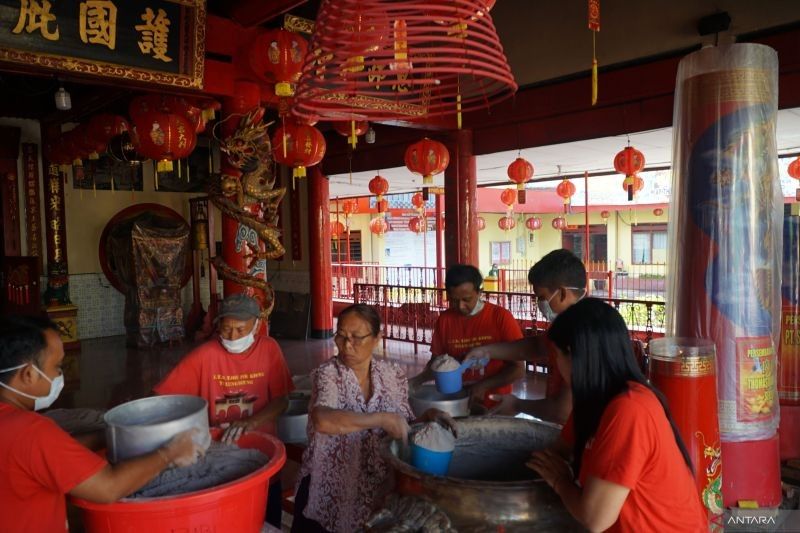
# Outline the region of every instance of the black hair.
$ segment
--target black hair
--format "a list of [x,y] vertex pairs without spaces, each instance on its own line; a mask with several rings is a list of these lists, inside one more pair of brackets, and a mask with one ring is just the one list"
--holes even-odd
[[575,287],[582,288],[586,286],[587,280],[587,273],[582,260],[570,251],[565,249],[558,249],[547,254],[530,268],[528,278],[530,284],[543,287],[553,291],[561,287]]
[[[38,366],[42,363],[40,358],[47,346],[47,341],[44,334],[46,330],[53,330],[58,332],[58,326],[47,318],[15,316],[0,317],[0,369],[11,368],[29,363],[33,363]],[[0,382],[9,383],[15,374],[14,372],[2,372],[0,376]]]
[[598,299],[586,298],[571,306],[557,317],[548,330],[548,337],[571,361],[571,389],[573,398],[574,448],[574,473],[579,475],[582,456],[586,443],[596,434],[602,415],[612,399],[629,388],[629,382],[639,383],[653,392],[663,407],[665,415],[672,429],[675,441],[688,467],[692,469],[691,459],[667,406],[666,398],[648,383],[634,356],[627,327],[622,317],[613,307]]
[[472,283],[476,291],[482,291],[483,277],[480,271],[474,266],[466,264],[457,264],[452,266],[446,271],[445,282],[445,288],[450,289],[466,283]]
[[340,320],[345,316],[349,314],[354,314],[365,320],[370,325],[370,332],[373,337],[379,334],[381,330],[381,322],[380,315],[374,307],[366,304],[354,304],[345,308],[339,313],[338,318]]

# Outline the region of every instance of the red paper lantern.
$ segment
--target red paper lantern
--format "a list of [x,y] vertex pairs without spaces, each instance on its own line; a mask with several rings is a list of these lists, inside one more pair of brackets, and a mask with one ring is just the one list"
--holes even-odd
[[561,217],[556,217],[552,222],[552,227],[555,229],[559,230],[563,230],[567,225],[566,221],[565,219]]
[[348,138],[348,142],[354,150],[357,143],[357,137],[362,136],[369,130],[369,121],[349,121],[347,122],[333,122],[333,127],[339,134]]
[[409,230],[413,232],[418,234],[426,231],[426,224],[424,218],[420,216],[415,216],[409,219],[408,226]]
[[653,210],[653,214],[658,217],[662,216],[664,214],[664,210],[661,208],[656,208]]
[[[486,222],[484,218],[482,217],[477,217],[476,219],[476,223],[478,230],[479,231],[483,231],[486,227]],[[444,222],[444,218],[443,216],[443,220]]]
[[389,184],[387,180],[379,175],[377,175],[369,182],[368,187],[371,193],[377,195],[377,201],[380,202],[389,189]]
[[624,190],[629,192],[629,200],[633,200],[631,194],[635,195],[644,188],[644,181],[641,177],[636,175],[626,177],[623,183],[623,190]]
[[278,128],[272,138],[273,154],[276,162],[293,167],[293,178],[301,178],[306,176],[306,168],[317,164],[323,159],[326,148],[326,142],[321,132],[313,126],[287,121],[284,125]]
[[134,122],[134,146],[137,152],[150,159],[157,161],[157,172],[165,172],[172,171],[172,161],[188,157],[194,149],[196,144],[196,138],[195,129],[187,119],[179,114],[165,113],[151,110],[141,114]]
[[389,231],[389,226],[387,222],[383,216],[378,216],[370,221],[369,227],[371,232],[376,235],[381,236]]
[[344,224],[339,221],[333,220],[330,224],[330,231],[332,236],[339,236],[344,233],[346,229]]
[[517,197],[517,193],[514,189],[508,188],[502,191],[500,197],[501,202],[506,205],[509,209],[513,209],[514,204],[516,203]]
[[90,120],[88,125],[89,133],[93,138],[106,144],[114,137],[128,131],[130,128],[129,124],[123,116],[104,113],[93,116]]
[[[800,155],[793,161],[792,161],[788,167],[788,172],[789,176],[797,180],[800,180]],[[796,191],[796,201],[800,202],[800,187]]]
[[541,229],[542,225],[542,221],[539,217],[530,217],[526,219],[525,224],[529,230],[534,231]]
[[443,143],[425,138],[408,147],[404,158],[406,167],[413,173],[423,176],[423,185],[429,185],[433,183],[433,176],[441,173],[445,171],[449,163],[449,152]]
[[628,192],[628,200],[632,201],[636,192],[643,187],[643,181],[639,189],[636,189],[637,184],[635,179],[635,175],[645,168],[645,157],[640,151],[631,146],[628,146],[614,156],[614,169],[626,176],[623,185],[624,189]]
[[342,212],[348,217],[358,211],[358,206],[356,201],[352,200],[345,200],[342,205]]
[[274,83],[274,94],[279,97],[294,97],[295,85],[301,76],[303,64],[308,48],[308,43],[301,35],[284,29],[280,28],[263,32],[256,38],[250,51],[250,64],[253,69],[271,83]]
[[423,210],[426,205],[426,201],[424,198],[423,193],[417,191],[412,197],[411,202],[414,207],[418,210]]
[[600,215],[603,220],[603,221],[606,225],[610,216],[610,212],[606,210],[602,210],[604,211],[601,211]]
[[518,158],[509,165],[507,172],[511,181],[517,184],[518,194],[518,200],[520,204],[525,203],[525,184],[534,176],[534,168],[532,164],[523,158]]
[[516,226],[516,222],[514,218],[509,216],[503,216],[498,221],[498,227],[505,231],[513,230]]
[[564,209],[565,213],[569,212],[570,202],[571,204],[571,198],[575,193],[576,189],[574,184],[566,178],[557,186],[556,191],[557,195],[563,199]]

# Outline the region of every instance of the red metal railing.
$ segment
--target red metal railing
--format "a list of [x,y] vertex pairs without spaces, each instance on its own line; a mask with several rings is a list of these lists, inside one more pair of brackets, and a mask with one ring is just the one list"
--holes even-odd
[[[384,339],[412,342],[417,353],[419,345],[430,345],[434,326],[439,314],[447,308],[446,292],[443,288],[404,286],[385,284],[356,283],[353,288],[354,302],[372,305],[378,310],[382,318]],[[616,307],[625,320],[632,336],[647,342],[653,337],[663,335],[665,318],[665,302],[621,299],[608,299],[609,303]],[[483,292],[485,300],[496,304],[509,310],[518,321],[525,334],[534,334],[548,325],[539,312],[535,296],[527,292],[489,292]]]
[[436,267],[398,266],[387,266],[374,263],[354,263],[332,263],[333,297],[337,299],[353,300],[354,285],[359,283],[413,287],[423,287],[432,288],[444,286],[444,269],[437,271]]

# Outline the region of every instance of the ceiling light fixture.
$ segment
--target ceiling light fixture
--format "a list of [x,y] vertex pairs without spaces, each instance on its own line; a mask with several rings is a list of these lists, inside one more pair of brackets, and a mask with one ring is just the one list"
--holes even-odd
[[72,106],[70,93],[65,90],[62,85],[55,93],[55,105],[58,110],[63,111],[70,110]]

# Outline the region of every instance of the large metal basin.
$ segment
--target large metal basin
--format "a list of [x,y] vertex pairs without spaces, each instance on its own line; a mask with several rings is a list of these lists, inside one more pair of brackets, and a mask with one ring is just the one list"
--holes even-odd
[[303,394],[299,394],[291,393],[289,400],[289,405],[287,409],[283,414],[279,416],[276,422],[278,438],[285,443],[302,443],[307,441],[308,407],[309,409],[310,396]]
[[469,415],[469,394],[466,390],[462,390],[457,393],[449,394],[443,394],[439,392],[434,384],[425,384],[409,391],[409,403],[415,415],[419,417],[426,411],[431,408],[436,408],[448,413],[454,417],[463,417]]
[[207,402],[202,398],[186,395],[166,395],[146,398],[119,405],[106,413],[104,419],[107,425],[106,434],[108,452],[107,457],[113,463],[152,452],[162,446],[180,432],[198,427],[198,442],[205,450],[210,444]]
[[524,466],[532,451],[544,449],[559,437],[560,427],[551,423],[504,417],[471,417],[457,421],[458,438],[448,477],[428,475],[410,465],[410,450],[400,442],[387,438],[384,442],[383,452],[396,473],[396,493],[419,496],[432,502],[447,514],[456,528],[471,531],[490,526],[487,530],[496,531],[501,524],[507,531],[565,532],[583,530],[564,508],[559,498],[537,474]]

